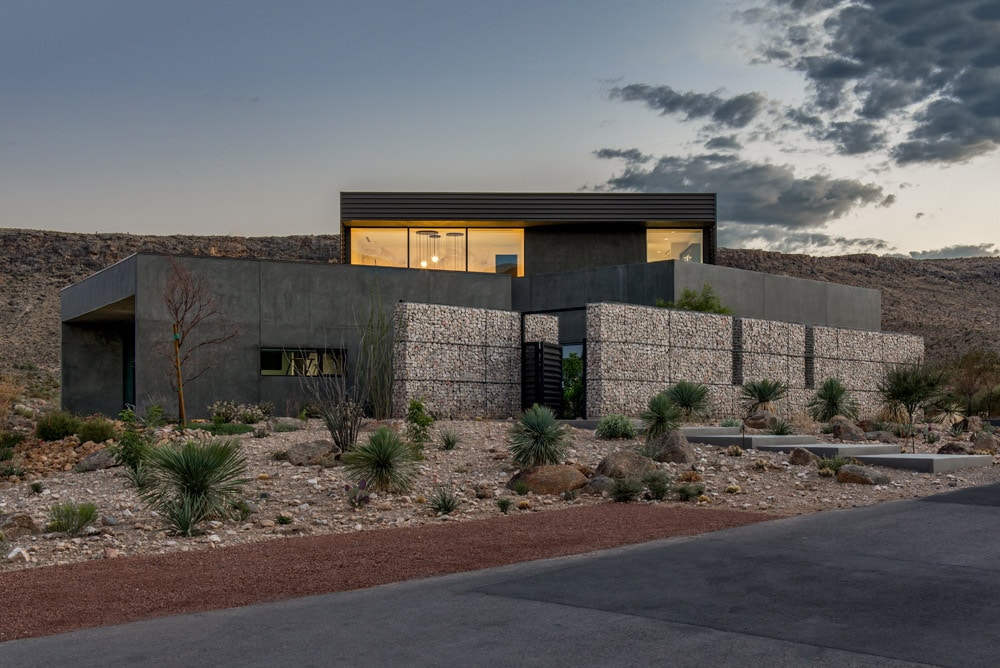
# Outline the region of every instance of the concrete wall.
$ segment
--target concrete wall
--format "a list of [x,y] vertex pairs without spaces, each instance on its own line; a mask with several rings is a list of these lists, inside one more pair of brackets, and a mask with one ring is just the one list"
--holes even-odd
[[62,324],[62,407],[82,416],[97,413],[114,416],[122,410],[124,402],[123,365],[123,337],[132,335],[132,326],[114,323],[93,323],[89,324]]
[[560,335],[562,343],[579,343],[586,337],[585,317],[580,307],[585,304],[613,302],[652,306],[659,298],[668,301],[676,300],[685,288],[700,290],[707,282],[736,316],[878,331],[881,327],[881,301],[879,291],[697,263],[664,261],[577,270],[557,275],[536,275],[514,279],[512,286],[512,308],[526,312],[551,312],[560,316]]
[[581,226],[548,226],[528,227],[524,229],[525,275],[547,274],[574,270],[582,268],[646,262],[646,228],[640,225],[608,224]]
[[[588,304],[586,309],[587,353],[586,378],[588,415],[596,417],[610,413],[640,414],[651,396],[682,379],[709,385],[715,418],[740,416],[740,385],[746,381],[767,378],[784,382],[791,390],[779,409],[786,417],[802,409],[826,377],[838,377],[848,388],[866,412],[872,413],[880,402],[875,388],[887,366],[923,361],[923,339],[914,336],[828,327],[809,327],[800,324],[748,318],[740,318],[624,304]],[[807,329],[812,329],[814,352],[810,358],[806,351]],[[813,365],[812,384],[808,383],[807,362]]]

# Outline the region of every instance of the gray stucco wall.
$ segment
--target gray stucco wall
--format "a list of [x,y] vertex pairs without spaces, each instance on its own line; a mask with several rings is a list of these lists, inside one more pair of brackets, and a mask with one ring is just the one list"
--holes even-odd
[[525,275],[534,275],[575,270],[581,268],[646,262],[646,229],[641,225],[609,224],[584,227],[550,226],[528,227],[524,229]]
[[85,415],[97,413],[114,416],[122,409],[124,401],[123,376],[123,345],[122,336],[131,336],[131,325],[123,326],[112,323],[96,324],[62,324],[62,406],[78,414]]

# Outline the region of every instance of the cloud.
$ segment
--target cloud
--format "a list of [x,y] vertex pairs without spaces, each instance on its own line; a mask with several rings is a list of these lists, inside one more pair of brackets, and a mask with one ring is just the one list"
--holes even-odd
[[602,159],[623,159],[630,163],[644,163],[653,159],[653,156],[646,155],[642,153],[636,148],[622,150],[618,149],[612,149],[604,148],[594,152],[595,156]]
[[759,93],[746,93],[727,98],[718,93],[679,93],[669,86],[663,85],[631,84],[627,86],[611,88],[610,98],[629,102],[634,101],[644,102],[650,109],[658,111],[661,115],[680,114],[687,120],[706,118],[719,125],[735,128],[744,128],[762,111],[766,100],[765,96]]
[[[624,170],[607,181],[600,189],[648,192],[719,192],[718,213],[719,221],[798,228],[820,227],[862,206],[873,205],[888,206],[894,202],[894,196],[885,194],[881,186],[852,179],[840,179],[820,174],[799,178],[792,166],[752,162],[727,154],[713,153],[686,157],[663,156],[647,167],[644,163],[627,161]],[[615,153],[605,149],[594,153],[599,157],[620,157],[637,149]]]
[[949,246],[934,250],[918,251],[911,251],[908,255],[914,259],[945,259],[969,257],[1000,257],[1000,247],[992,243],[981,243],[983,244],[963,245],[957,245]]
[[719,228],[719,246],[727,248],[756,248],[786,253],[795,253],[813,255],[837,255],[863,253],[885,253],[895,249],[887,241],[876,238],[850,238],[830,235],[818,232],[789,230],[778,227],[734,224],[722,224]]
[[717,136],[710,139],[704,144],[705,148],[712,150],[738,150],[742,148],[742,145],[734,134],[728,136]]
[[[810,87],[806,105],[786,117],[847,155],[886,150],[896,163],[959,163],[1000,148],[1000,7],[995,0],[881,0],[877,2],[856,2],[852,0],[769,0],[765,4],[741,15],[747,22],[764,27],[767,36],[757,49],[756,58],[802,73]],[[899,130],[900,138],[890,145],[887,131]]]

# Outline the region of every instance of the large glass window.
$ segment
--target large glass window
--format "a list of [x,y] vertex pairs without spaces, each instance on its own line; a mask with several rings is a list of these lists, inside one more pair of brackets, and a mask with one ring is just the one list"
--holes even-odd
[[334,376],[343,374],[346,355],[345,351],[341,349],[298,349],[276,348],[260,348],[260,374],[266,376]]
[[468,229],[468,271],[475,272],[508,274],[515,277],[524,275],[524,237],[522,229]]
[[351,255],[350,264],[395,267],[407,267],[407,230],[403,228],[352,228],[350,243]]
[[677,260],[702,263],[703,234],[702,230],[650,228],[647,232],[647,261],[651,262],[667,260]]
[[454,271],[466,271],[466,256],[467,230],[463,228],[425,228],[409,228],[410,267],[415,268],[434,269]]

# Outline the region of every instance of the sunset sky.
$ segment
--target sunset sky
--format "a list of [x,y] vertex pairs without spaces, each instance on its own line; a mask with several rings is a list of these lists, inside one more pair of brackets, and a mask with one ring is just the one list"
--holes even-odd
[[832,0],[506,0],[229,1],[225,0],[6,0],[0,10],[0,227],[105,232],[264,235],[337,233],[339,192],[344,190],[545,191],[605,190],[718,192],[721,245],[817,254],[872,252],[927,257],[1000,254],[1000,0],[883,0],[851,3]]

